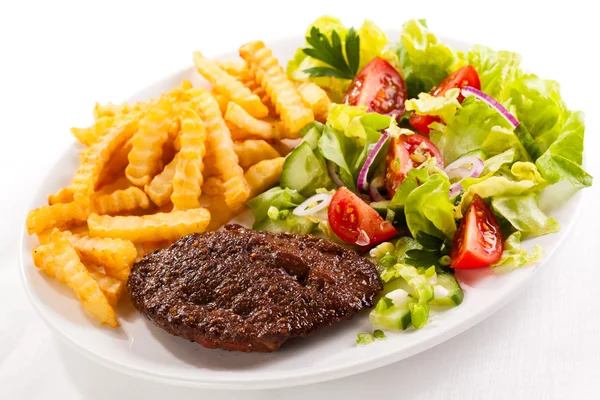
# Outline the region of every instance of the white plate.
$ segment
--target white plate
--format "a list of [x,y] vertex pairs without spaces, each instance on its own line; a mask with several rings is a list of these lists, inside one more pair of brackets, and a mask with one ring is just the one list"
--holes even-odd
[[[465,293],[463,305],[437,315],[422,329],[402,332],[387,332],[387,338],[364,347],[355,345],[356,333],[372,331],[366,312],[349,321],[325,328],[310,337],[292,340],[277,351],[269,354],[248,354],[206,349],[198,345],[170,335],[148,322],[126,301],[117,310],[121,325],[119,329],[102,328],[86,314],[70,290],[41,273],[32,264],[31,251],[38,241],[23,230],[20,266],[25,287],[32,304],[49,326],[71,346],[95,361],[125,373],[154,380],[186,385],[229,389],[272,388],[313,383],[355,374],[382,366],[411,356],[434,346],[460,333],[484,319],[509,301],[534,275],[544,264],[515,271],[509,274],[499,275],[489,269],[485,269],[457,274]],[[526,241],[530,249],[534,241],[543,245],[548,259],[566,236],[574,220],[581,197],[580,191],[560,207],[552,209],[548,206],[556,203],[557,195],[564,196],[565,190],[556,190],[553,195],[545,195],[541,200],[542,207],[561,223],[560,233]],[[74,143],[57,161],[41,184],[31,208],[45,204],[47,195],[68,184],[78,164],[78,146]],[[179,85],[182,79],[190,79],[195,84],[203,83],[194,69],[191,67],[157,82],[129,100],[146,100]],[[297,37],[268,43],[280,60],[288,60],[302,43],[303,37]],[[467,50],[468,44],[445,40],[457,48]],[[234,59],[238,55],[233,52],[219,58]],[[391,31],[389,37],[398,38],[400,33]]]

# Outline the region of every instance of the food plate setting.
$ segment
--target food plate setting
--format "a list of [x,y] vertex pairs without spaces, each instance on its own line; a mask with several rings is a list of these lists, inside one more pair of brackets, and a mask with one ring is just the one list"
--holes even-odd
[[306,384],[359,373],[417,354],[469,328],[507,303],[534,275],[565,237],[574,220],[583,188],[591,186],[592,178],[583,168],[584,115],[566,107],[557,83],[525,70],[520,54],[438,38],[423,20],[408,20],[399,31],[384,32],[368,19],[356,29],[325,15],[294,37],[266,43],[259,40],[244,43],[238,50],[212,59],[190,48],[193,66],[162,79],[122,104],[95,104],[91,126],[70,130],[77,142],[60,157],[34,198],[22,239],[22,275],[29,298],[48,325],[70,345],[100,363],[129,374],[177,384],[221,388],[266,388]]

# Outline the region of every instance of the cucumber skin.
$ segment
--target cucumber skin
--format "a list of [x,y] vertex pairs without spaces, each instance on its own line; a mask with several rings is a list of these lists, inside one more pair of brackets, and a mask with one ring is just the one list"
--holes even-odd
[[323,160],[318,157],[311,148],[309,142],[303,142],[288,155],[284,163],[280,181],[281,186],[296,190],[305,197],[309,197],[313,195],[318,188],[330,188],[334,185],[328,173]]
[[453,274],[447,273],[439,273],[437,278],[438,282],[437,284],[442,286],[449,291],[448,296],[431,300],[429,304],[433,306],[456,306],[461,304],[463,300],[464,294],[459,284]]

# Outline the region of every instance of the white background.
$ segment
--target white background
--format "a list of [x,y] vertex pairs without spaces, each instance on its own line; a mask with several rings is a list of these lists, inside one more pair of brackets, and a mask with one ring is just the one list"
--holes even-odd
[[[1,3],[0,8],[0,246],[0,399],[130,399],[134,398],[225,399],[241,398],[242,393],[172,387],[124,376],[88,361],[53,336],[28,304],[18,276],[17,245],[30,197],[57,155],[72,141],[68,128],[89,123],[94,102],[120,101],[162,76],[191,64],[191,52],[198,48],[209,56],[232,50],[249,39],[269,39],[303,32],[312,20],[323,13],[336,15],[349,24],[358,25],[366,16],[383,27],[397,28],[409,17],[427,18],[429,26],[441,35],[521,52],[534,72],[560,81],[569,105],[587,112],[586,144],[588,168],[592,175],[600,176],[597,152],[600,147],[599,51],[600,31],[593,2],[456,2],[395,1],[329,2],[322,1],[236,2],[221,0],[203,6],[201,2],[130,2],[66,3],[58,1]],[[459,336],[410,359],[360,375],[306,387],[243,393],[245,399],[364,398],[455,399],[600,399],[600,301],[599,181],[595,187],[586,190],[580,214],[568,240],[530,286],[506,307],[482,323]]]

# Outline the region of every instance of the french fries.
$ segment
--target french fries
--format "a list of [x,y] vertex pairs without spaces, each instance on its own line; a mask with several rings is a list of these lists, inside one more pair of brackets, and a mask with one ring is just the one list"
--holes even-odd
[[137,256],[137,251],[133,243],[127,240],[116,238],[105,238],[74,234],[66,234],[65,236],[77,252],[80,258],[84,263],[91,264],[96,264],[104,267],[106,274],[124,282],[126,281],[129,275],[130,269]]
[[103,268],[92,264],[93,265],[86,265],[89,273],[97,283],[100,289],[107,299],[110,305],[114,307],[118,305],[120,299],[124,291],[125,283],[119,280],[105,274]]
[[251,188],[250,199],[270,188],[276,185],[279,181],[285,159],[284,157],[274,158],[275,159],[261,161],[248,169],[245,174],[246,179]]
[[260,41],[254,41],[243,45],[240,49],[240,56],[249,64],[251,74],[267,93],[275,105],[277,113],[281,116],[285,129],[291,134],[295,134],[308,123],[314,120],[313,111],[305,106],[295,86],[287,76],[270,50]]
[[243,82],[247,81],[251,79],[249,72],[248,66],[244,60],[237,60],[235,61],[217,61],[217,65],[223,70],[230,75],[234,77],[240,81]]
[[163,146],[169,137],[169,132],[172,122],[168,117],[168,111],[157,108],[149,111],[139,123],[139,129],[133,138],[132,143],[133,146],[128,156],[129,164],[126,169],[126,176],[134,185],[143,187],[149,183],[159,169],[158,161],[161,159]]
[[194,54],[194,62],[199,72],[214,86],[216,90],[224,94],[230,99],[238,104],[242,107],[251,115],[257,118],[266,117],[269,113],[267,107],[261,102],[259,97],[253,94],[240,82],[225,72],[213,61],[206,58],[198,50]]
[[51,234],[49,243],[36,248],[32,251],[34,264],[48,275],[66,284],[73,290],[85,309],[102,323],[112,327],[118,327],[115,312],[97,283],[80,260],[75,250],[69,242],[60,231],[56,230]]
[[[220,178],[212,176],[212,177],[207,178],[204,184],[203,188],[203,192],[209,196],[218,196],[224,194],[224,186],[223,182]],[[214,214],[213,217],[214,219]]]
[[331,102],[326,92],[313,82],[305,82],[298,85],[297,88],[301,98],[307,107],[311,108],[316,119],[323,122],[327,119]]
[[235,130],[231,130],[233,140],[234,139],[245,139],[249,137],[255,137],[269,140],[270,139],[277,139],[276,131],[273,125],[263,120],[259,120],[253,117],[249,114],[240,106],[233,102],[229,102],[227,106],[224,118],[228,122],[240,129]]
[[150,206],[150,202],[145,192],[136,187],[131,187],[121,190],[116,190],[110,193],[93,196],[92,201],[92,208],[96,213],[101,215],[108,214],[119,214],[125,212],[129,212],[142,209],[146,209]]
[[205,155],[206,151],[205,143],[206,139],[206,132],[202,121],[192,109],[186,109],[181,112],[182,124],[182,131],[180,136],[181,146],[173,180],[173,192],[171,196],[171,201],[177,209],[183,210],[200,207],[198,199],[201,194],[201,187],[203,183],[203,175],[202,177],[203,163],[202,159]]
[[197,109],[207,129],[209,147],[216,158],[216,166],[224,182],[225,188],[225,201],[230,208],[235,209],[243,205],[248,198],[250,190],[243,176],[243,170],[239,165],[239,160],[235,153],[232,139],[219,110],[216,102],[208,92],[201,92],[197,99]]
[[86,221],[88,214],[88,207],[77,202],[73,201],[68,203],[59,203],[48,206],[43,206],[29,212],[26,223],[29,234],[40,233],[48,229],[57,227],[62,228],[68,227],[74,224]]
[[60,203],[68,203],[73,201],[74,200],[73,196],[73,192],[70,187],[66,187],[62,188],[57,192],[53,194],[48,197],[48,205],[52,205]]
[[209,211],[203,208],[197,208],[184,211],[173,211],[169,213],[160,213],[142,216],[101,216],[97,214],[91,214],[88,219],[88,227],[92,235],[107,238],[118,238],[135,242],[147,242],[165,240],[175,240],[188,234],[204,232],[210,220],[210,215]]
[[177,154],[171,162],[164,168],[162,172],[154,177],[150,183],[144,187],[144,190],[151,200],[159,207],[167,205],[170,201],[170,198],[173,192],[173,182],[179,158],[179,154]]
[[280,157],[280,156],[276,149],[267,142],[263,140],[246,140],[239,142],[234,142],[234,150],[239,159],[239,165],[244,169],[245,169],[261,161]]
[[79,142],[85,146],[90,146],[98,142],[108,131],[113,126],[115,122],[115,118],[111,116],[104,116],[96,120],[96,121],[91,127],[85,128],[77,128],[75,127],[71,128],[71,132]]

